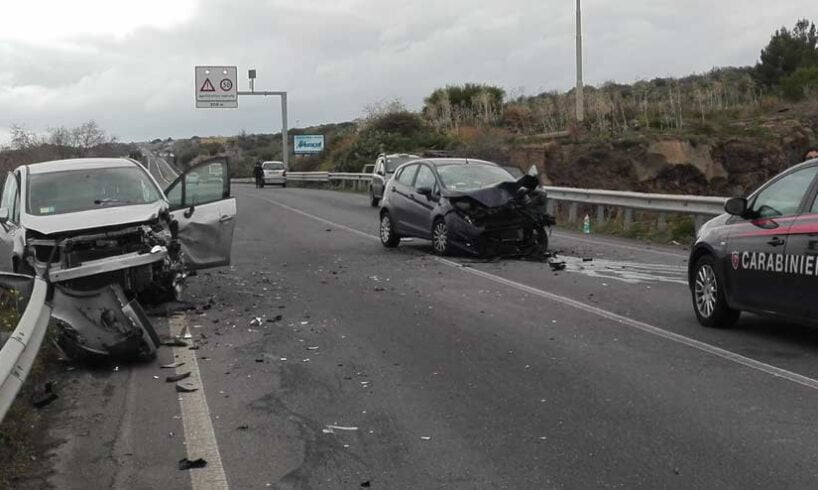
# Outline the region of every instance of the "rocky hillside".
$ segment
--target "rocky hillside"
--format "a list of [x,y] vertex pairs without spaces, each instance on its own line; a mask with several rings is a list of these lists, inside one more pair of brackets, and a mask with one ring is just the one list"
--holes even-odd
[[806,150],[818,144],[818,103],[810,107],[800,107],[793,113],[789,110],[761,121],[737,121],[731,124],[730,130],[717,135],[632,134],[609,140],[597,139],[578,141],[569,138],[507,147],[504,152],[511,163],[525,170],[536,164],[547,185],[705,195],[738,195],[748,192],[779,172],[800,161]]

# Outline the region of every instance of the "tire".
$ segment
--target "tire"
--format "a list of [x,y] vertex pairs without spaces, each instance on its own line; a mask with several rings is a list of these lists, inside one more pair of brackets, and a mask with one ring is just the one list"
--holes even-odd
[[432,243],[435,254],[443,256],[447,256],[452,255],[453,249],[449,235],[449,231],[445,220],[441,218],[437,218],[433,223],[432,232]]
[[724,292],[723,281],[716,272],[715,259],[710,255],[705,255],[698,260],[695,267],[691,288],[693,307],[699,323],[706,327],[715,328],[728,328],[732,326],[738,321],[741,311],[730,308],[727,303]]
[[377,207],[379,203],[380,199],[375,197],[374,193],[374,189],[370,187],[369,191],[370,199],[370,206],[373,207]]
[[399,245],[401,237],[397,234],[390,213],[385,211],[381,215],[379,235],[383,246],[387,248],[395,248]]

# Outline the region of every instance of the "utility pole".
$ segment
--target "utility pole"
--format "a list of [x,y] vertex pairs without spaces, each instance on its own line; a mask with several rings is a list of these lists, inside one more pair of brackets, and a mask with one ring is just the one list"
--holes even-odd
[[581,9],[581,0],[576,0],[576,66],[577,72],[576,95],[576,114],[577,124],[581,125],[584,120],[583,66],[582,63],[582,32]]

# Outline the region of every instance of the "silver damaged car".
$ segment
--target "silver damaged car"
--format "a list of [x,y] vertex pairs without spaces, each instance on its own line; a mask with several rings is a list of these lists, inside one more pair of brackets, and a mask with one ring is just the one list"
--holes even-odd
[[193,270],[229,264],[236,213],[235,199],[231,197],[226,158],[212,159],[188,169],[164,191],[138,161],[122,158],[86,158],[24,165],[7,174],[0,198],[0,270],[44,277],[51,285],[53,316],[59,330],[56,343],[71,358],[110,356],[140,358],[153,356],[159,344],[159,339],[137,300],[159,302],[175,298],[181,290],[185,276]]

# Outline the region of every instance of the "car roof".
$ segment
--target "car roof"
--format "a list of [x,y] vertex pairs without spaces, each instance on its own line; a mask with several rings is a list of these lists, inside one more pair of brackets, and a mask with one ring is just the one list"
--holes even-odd
[[419,156],[411,154],[401,153],[399,154],[393,154],[383,155],[384,157],[388,159],[393,158],[420,158]]
[[430,163],[436,166],[451,165],[473,165],[471,164],[486,165],[498,167],[500,166],[495,163],[483,160],[478,159],[464,158],[429,158],[427,159],[422,159],[422,161]]
[[126,158],[78,158],[71,159],[51,161],[31,164],[27,165],[28,173],[32,175],[74,170],[84,170],[114,168],[132,167],[139,164],[136,162]]
[[262,164],[283,164],[283,162],[281,161],[263,161]]

